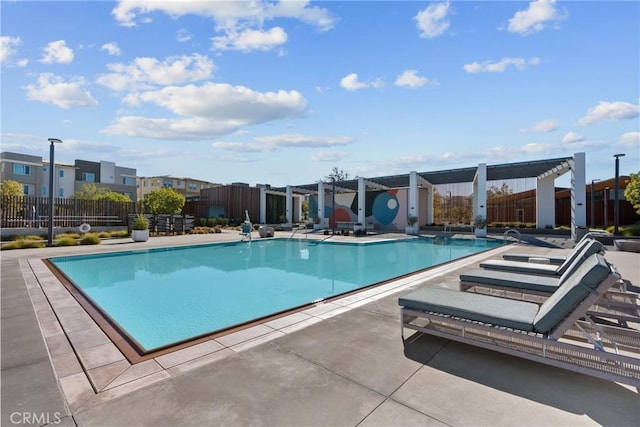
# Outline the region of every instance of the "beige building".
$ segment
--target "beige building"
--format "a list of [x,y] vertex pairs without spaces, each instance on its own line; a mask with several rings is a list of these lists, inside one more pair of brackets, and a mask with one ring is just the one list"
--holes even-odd
[[210,188],[221,186],[222,184],[216,183],[190,178],[165,175],[164,176],[144,177],[137,177],[138,196],[138,200],[142,200],[147,193],[166,187],[172,188],[182,195],[184,195],[187,200],[200,197],[200,190]]

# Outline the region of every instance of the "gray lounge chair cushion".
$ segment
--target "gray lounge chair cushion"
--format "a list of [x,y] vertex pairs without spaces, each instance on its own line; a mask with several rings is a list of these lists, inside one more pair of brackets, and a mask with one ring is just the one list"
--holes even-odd
[[530,263],[525,263],[516,261],[498,260],[489,260],[479,264],[483,268],[494,270],[510,271],[528,274],[535,274],[549,276],[561,276],[568,272],[574,271],[577,266],[585,259],[591,255],[602,251],[602,244],[598,241],[590,239],[586,239],[581,241],[567,257],[567,258],[560,266],[554,265]]
[[610,273],[610,268],[602,256],[594,254],[582,262],[574,274],[570,275],[562,285],[541,305],[540,309],[535,318],[534,322],[535,330],[542,333],[546,333],[556,326],[564,319],[588,296],[595,290],[598,286]]
[[503,259],[509,261],[530,262],[530,258],[547,259],[551,265],[560,265],[566,260],[566,256],[559,256],[543,255],[520,253],[509,253],[503,255]]
[[429,311],[511,328],[526,331],[533,331],[533,322],[538,311],[538,304],[471,293],[460,292],[446,289],[430,288],[423,288],[399,298],[399,305],[404,307],[421,311]]
[[505,287],[551,293],[555,292],[559,286],[560,280],[556,277],[552,277],[536,275],[531,275],[493,270],[479,269],[475,269],[460,275],[460,281],[488,285],[492,287]]

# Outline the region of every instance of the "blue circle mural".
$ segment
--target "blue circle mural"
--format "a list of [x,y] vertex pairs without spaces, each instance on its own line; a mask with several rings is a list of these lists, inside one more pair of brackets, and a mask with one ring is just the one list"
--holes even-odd
[[392,190],[379,194],[375,199],[373,203],[372,210],[373,215],[378,222],[383,225],[387,225],[393,222],[396,217],[399,210],[399,203],[396,194],[398,190]]

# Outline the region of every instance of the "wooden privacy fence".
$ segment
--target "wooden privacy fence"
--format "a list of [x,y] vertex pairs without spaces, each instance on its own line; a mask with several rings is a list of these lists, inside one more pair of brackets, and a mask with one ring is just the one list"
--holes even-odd
[[[76,227],[83,223],[87,223],[92,226],[120,226],[127,225],[127,215],[137,210],[134,202],[122,202],[61,198],[54,198],[53,227]],[[25,227],[42,228],[48,227],[49,213],[49,202],[48,197],[20,196],[0,196],[0,228],[21,228]]]

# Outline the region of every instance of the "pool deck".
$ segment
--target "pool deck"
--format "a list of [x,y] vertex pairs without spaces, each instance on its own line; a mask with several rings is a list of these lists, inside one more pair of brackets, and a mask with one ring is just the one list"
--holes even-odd
[[[416,425],[485,426],[597,425],[634,426],[640,418],[640,396],[633,388],[434,337],[422,336],[404,347],[400,336],[398,296],[418,286],[458,288],[458,275],[486,258],[499,258],[505,252],[565,253],[574,243],[559,236],[524,236],[528,243],[503,247],[346,297],[308,307],[304,310],[136,364],[131,365],[68,295],[40,259],[55,256],[240,240],[237,231],[219,234],[155,237],[144,243],[133,243],[130,238],[106,241],[102,245],[1,251],[1,387],[2,407],[0,425],[123,426],[149,425],[381,426]],[[606,257],[633,286],[640,286],[640,254],[607,248]],[[363,238],[335,236],[331,240],[368,240],[398,236],[382,235]],[[291,232],[281,232],[275,237],[289,237]],[[308,237],[320,239],[327,237],[315,234]],[[471,237],[463,232],[457,237]]]

